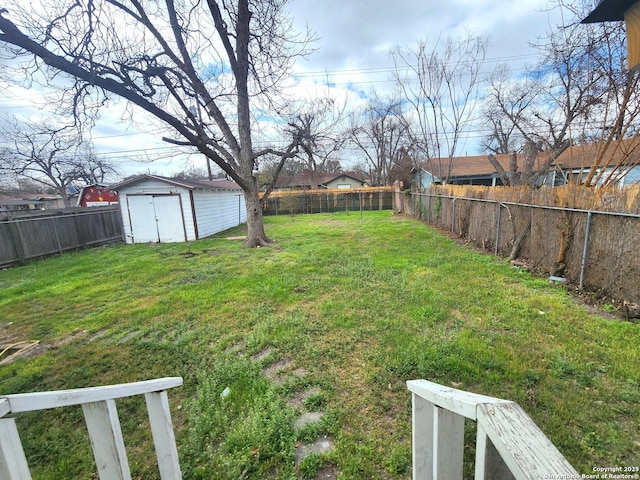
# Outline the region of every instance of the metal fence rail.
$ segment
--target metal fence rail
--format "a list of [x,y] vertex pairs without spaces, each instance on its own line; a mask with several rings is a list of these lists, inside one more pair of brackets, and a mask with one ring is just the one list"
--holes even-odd
[[0,267],[22,263],[30,259],[55,254],[74,249],[122,241],[122,223],[119,206],[93,207],[89,209],[76,209],[25,215],[10,217],[0,221]]

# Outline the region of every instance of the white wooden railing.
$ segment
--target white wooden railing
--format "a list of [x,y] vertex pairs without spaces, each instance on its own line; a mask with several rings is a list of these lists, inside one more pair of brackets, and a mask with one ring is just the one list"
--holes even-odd
[[463,474],[464,423],[466,418],[477,422],[475,469],[475,480],[501,480],[581,478],[576,471],[519,405],[513,402],[450,388],[424,380],[407,381],[408,389],[412,392],[413,418],[412,434],[413,456],[413,480],[462,480]]
[[31,480],[31,475],[13,415],[24,412],[78,405],[82,406],[100,480],[130,480],[131,476],[116,406],[115,399],[144,394],[161,478],[165,480],[181,479],[181,475],[168,401],[167,389],[182,385],[183,381],[181,377],[171,377],[126,384],[56,391],[19,394],[0,396],[0,479],[13,480]]

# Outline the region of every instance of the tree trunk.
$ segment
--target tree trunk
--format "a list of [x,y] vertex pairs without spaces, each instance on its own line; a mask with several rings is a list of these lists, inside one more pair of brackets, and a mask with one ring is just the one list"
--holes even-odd
[[531,218],[529,215],[529,218],[516,238],[515,238],[509,258],[510,260],[514,260],[518,258],[522,245],[526,237],[531,229]]
[[244,246],[250,248],[270,245],[271,241],[267,237],[264,229],[262,205],[259,199],[257,185],[255,189],[245,190],[244,194],[246,206],[247,218],[247,225],[248,231]]

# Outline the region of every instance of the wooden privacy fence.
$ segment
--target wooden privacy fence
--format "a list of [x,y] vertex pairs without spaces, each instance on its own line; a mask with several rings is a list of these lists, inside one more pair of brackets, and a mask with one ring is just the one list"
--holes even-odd
[[123,237],[120,211],[118,206],[110,206],[65,210],[10,217],[0,221],[0,267],[20,263],[30,259],[58,253],[79,248],[122,241]]
[[509,480],[576,479],[581,477],[520,406],[513,402],[450,388],[424,380],[407,381],[408,388],[412,393],[412,432],[413,480],[463,480],[464,432],[465,418],[477,422],[477,433],[475,451],[475,480]]
[[394,192],[393,187],[366,187],[354,189],[327,189],[280,191],[272,192],[263,208],[264,215],[299,214],[322,213],[345,211],[389,210],[393,208],[393,198]]
[[523,258],[529,267],[592,292],[599,292],[609,297],[622,302],[640,303],[640,214],[553,206],[433,193],[412,193],[411,211],[413,215],[470,241],[482,249],[491,251],[497,256],[508,257],[513,254],[514,244],[519,244],[517,257]]
[[161,480],[177,480],[182,478],[179,463],[168,400],[167,389],[182,385],[183,381],[182,377],[170,377],[134,383],[67,390],[0,396],[0,478],[8,480],[31,480],[31,475],[16,424],[15,418],[8,416],[26,412],[81,405],[96,463],[98,475],[101,480],[131,480],[131,475],[115,401],[120,398],[144,394],[146,401],[153,441],[156,453]]

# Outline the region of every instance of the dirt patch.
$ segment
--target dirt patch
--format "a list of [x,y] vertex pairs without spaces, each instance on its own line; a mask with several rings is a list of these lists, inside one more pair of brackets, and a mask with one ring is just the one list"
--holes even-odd
[[281,385],[285,382],[286,376],[281,372],[291,365],[291,360],[284,358],[270,365],[262,370],[262,372],[268,379],[277,384]]
[[94,341],[98,339],[103,337],[109,333],[109,330],[107,329],[102,329],[92,335],[88,340],[89,342]]
[[246,341],[242,340],[237,343],[226,348],[224,351],[225,354],[241,353],[243,351],[245,344],[245,342]]
[[271,347],[265,347],[264,349],[257,353],[251,356],[251,360],[256,362],[261,361],[268,357],[272,352],[273,351]]
[[318,469],[314,480],[335,480],[338,478],[339,470],[335,467],[331,466],[329,467],[325,467]]
[[328,453],[334,449],[334,443],[332,437],[325,436],[311,443],[301,443],[295,450],[296,464],[299,464],[305,458],[311,454],[315,453],[320,454]]
[[5,329],[0,329],[0,352],[3,354],[0,358],[0,365],[4,365],[9,364],[19,358],[27,357],[31,357],[42,354],[51,349],[60,347],[85,338],[88,333],[86,330],[79,331],[50,343],[42,343],[37,340],[30,340],[28,341],[18,340],[13,336],[5,331]]
[[307,371],[305,368],[301,367],[296,369],[292,372],[292,375],[297,378],[302,378],[306,376],[308,372]]
[[572,298],[575,303],[583,307],[588,313],[604,317],[610,320],[624,320],[625,316],[623,312],[623,303],[602,295],[596,295],[592,293],[582,292],[575,288],[572,293]]
[[8,344],[4,343],[0,344],[0,365],[5,365],[11,363],[18,358],[39,354],[38,351],[42,352],[46,350],[43,345],[36,341],[34,342],[16,342]]
[[304,412],[295,422],[295,426],[297,429],[301,429],[310,424],[319,422],[325,414],[324,412]]
[[288,403],[292,408],[297,408],[301,409],[304,408],[304,401],[308,398],[312,396],[318,395],[320,392],[320,387],[315,386],[303,391],[295,393]]
[[142,330],[137,330],[129,333],[116,342],[119,344],[123,344],[142,334]]

